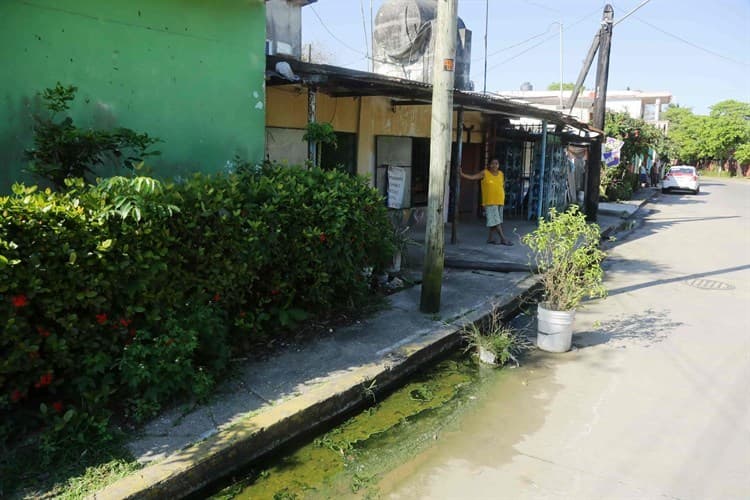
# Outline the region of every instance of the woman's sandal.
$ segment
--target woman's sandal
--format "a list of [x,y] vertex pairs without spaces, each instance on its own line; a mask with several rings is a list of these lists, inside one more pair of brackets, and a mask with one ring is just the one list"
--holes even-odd
[[513,246],[513,243],[511,241],[507,240],[503,240],[499,243],[502,245],[507,246]]
[[499,245],[503,243],[502,242],[498,242],[493,240],[489,240],[488,239],[487,244]]

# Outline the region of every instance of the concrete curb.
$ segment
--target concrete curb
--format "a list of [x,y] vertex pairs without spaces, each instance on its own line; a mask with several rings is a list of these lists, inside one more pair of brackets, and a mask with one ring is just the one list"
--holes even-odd
[[609,238],[612,234],[617,232],[626,228],[633,217],[641,208],[659,194],[659,193],[655,191],[646,198],[640,201],[638,205],[636,210],[631,214],[624,218],[623,218],[621,222],[614,226],[610,226],[601,232],[601,238],[604,239]]
[[379,361],[358,367],[342,375],[325,382],[303,395],[292,398],[249,417],[231,427],[118,481],[94,494],[91,499],[139,499],[180,498],[196,494],[218,480],[244,468],[249,464],[281,446],[332,421],[368,404],[370,397],[364,389],[374,381],[376,393],[387,391],[397,386],[413,372],[461,344],[460,330],[463,326],[482,321],[495,311],[504,321],[514,316],[522,305],[542,290],[537,276],[530,276],[519,283],[520,293],[500,305],[488,300],[453,323],[445,325],[400,348]]

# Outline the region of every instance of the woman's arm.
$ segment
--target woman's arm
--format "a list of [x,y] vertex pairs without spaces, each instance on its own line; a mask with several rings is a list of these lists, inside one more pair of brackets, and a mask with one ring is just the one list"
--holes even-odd
[[484,170],[481,171],[474,174],[468,174],[464,173],[462,169],[459,169],[459,173],[462,178],[470,180],[479,180],[483,179],[484,175]]

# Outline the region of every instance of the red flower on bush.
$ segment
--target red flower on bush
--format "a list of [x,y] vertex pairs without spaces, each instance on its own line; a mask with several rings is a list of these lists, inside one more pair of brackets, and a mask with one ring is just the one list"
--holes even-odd
[[277,289],[272,289],[270,293],[275,296],[275,295],[279,295],[280,293],[281,292]]
[[119,323],[122,327],[126,328],[129,327],[132,322],[133,321],[128,319],[122,318],[120,318]]
[[96,314],[96,320],[98,324],[102,325],[106,323],[108,318],[107,317],[106,313]]
[[239,313],[239,317],[243,318],[246,317],[246,312],[244,311],[242,311]]
[[49,372],[40,377],[39,381],[35,384],[35,387],[38,388],[45,387],[51,384],[53,378],[52,374]]
[[63,401],[56,401],[51,404],[51,405],[55,412],[59,414],[63,412],[64,406],[62,402]]
[[12,303],[15,308],[19,308],[27,306],[29,303],[28,299],[24,294],[20,294],[12,297]]
[[321,233],[319,237],[320,241],[321,242],[325,242],[327,239],[327,237],[325,233]]
[[222,299],[221,298],[220,294],[216,293],[212,299],[213,302],[218,302]]
[[44,328],[40,326],[37,326],[36,329],[39,335],[43,338],[49,337],[50,336],[50,332]]
[[31,360],[39,358],[39,352],[37,351],[30,351],[28,354],[28,355]]
[[10,395],[10,397],[12,402],[16,402],[20,401],[23,397],[24,396],[22,392],[20,390],[16,389]]

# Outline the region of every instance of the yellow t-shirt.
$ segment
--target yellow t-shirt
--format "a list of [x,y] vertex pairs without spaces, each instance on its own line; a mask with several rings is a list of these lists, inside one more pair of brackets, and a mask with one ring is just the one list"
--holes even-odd
[[504,206],[505,191],[504,193],[504,175],[502,171],[498,171],[497,175],[493,175],[489,169],[486,169],[481,183],[482,199],[482,206],[495,205]]

